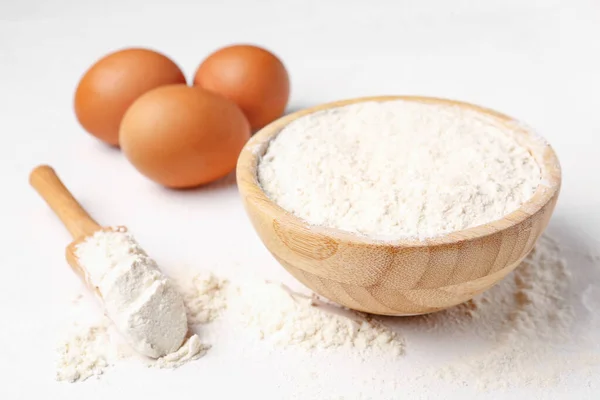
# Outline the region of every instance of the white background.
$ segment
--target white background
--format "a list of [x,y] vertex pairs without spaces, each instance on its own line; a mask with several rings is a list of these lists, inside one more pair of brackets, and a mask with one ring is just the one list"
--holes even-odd
[[[291,111],[335,99],[384,94],[416,94],[455,98],[481,104],[520,118],[540,131],[556,149],[564,169],[564,183],[558,207],[549,230],[571,249],[597,249],[600,236],[600,4],[597,0],[399,1],[241,1],[154,1],[0,0],[0,164],[2,181],[0,216],[0,399],[19,399],[218,398],[428,398],[437,393],[439,397],[475,398],[482,395],[470,387],[427,381],[393,387],[382,378],[386,372],[374,362],[363,366],[337,357],[316,361],[299,354],[270,354],[244,350],[230,329],[218,334],[220,342],[205,358],[175,371],[160,371],[134,365],[110,370],[102,379],[73,384],[54,382],[54,347],[72,297],[81,287],[64,260],[64,248],[72,239],[27,183],[27,174],[36,164],[50,163],[98,222],[129,225],[146,249],[169,271],[185,268],[211,269],[230,277],[251,273],[290,281],[286,273],[272,260],[255,235],[243,211],[233,179],[200,189],[181,192],[164,190],[138,175],[118,151],[103,146],[79,128],[72,109],[73,92],[82,73],[99,57],[120,47],[150,46],[172,57],[190,78],[199,62],[210,52],[232,42],[253,42],[270,48],[284,60],[292,79]],[[598,398],[600,369],[596,368],[585,379],[576,375],[558,386],[542,389],[518,388],[486,394],[492,398]],[[598,284],[598,266],[584,266],[573,258],[571,265],[575,282]],[[409,373],[413,362],[409,356],[392,373]],[[428,354],[423,363],[435,362],[436,354]]]

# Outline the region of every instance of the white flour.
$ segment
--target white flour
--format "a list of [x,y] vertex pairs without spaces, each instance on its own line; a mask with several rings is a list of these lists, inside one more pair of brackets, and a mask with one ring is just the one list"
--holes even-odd
[[258,167],[258,178],[266,194],[283,208],[312,224],[340,229],[382,239],[413,238],[428,238],[498,220],[515,210],[533,195],[540,181],[540,169],[531,155],[494,119],[454,106],[431,105],[402,101],[360,103],[315,113],[296,120],[283,129],[271,142]]
[[[182,294],[187,314],[188,323],[192,330],[195,325],[210,323],[219,317],[227,307],[226,290],[228,286],[228,280],[222,279],[211,273],[203,271],[198,273],[190,278],[182,278],[176,282]],[[203,356],[211,346],[201,342],[199,336],[194,334],[186,340],[179,350],[160,358],[148,365],[163,368],[176,368],[186,363],[197,359]]]
[[109,320],[103,322],[105,323],[86,325],[79,327],[74,326],[67,340],[58,347],[58,353],[56,379],[61,381],[65,380],[71,382],[82,381],[92,376],[101,375],[109,365],[111,356],[111,349],[108,331]]
[[571,330],[574,317],[574,312],[569,299],[570,276],[557,243],[546,236],[542,236],[534,249],[513,273],[496,286],[469,302],[439,313],[413,318],[410,323],[420,331],[431,330],[443,335],[447,332],[475,335],[488,344],[483,351],[466,355],[457,361],[435,371],[435,375],[455,382],[461,382],[487,389],[512,386],[535,385],[547,385],[558,379],[559,375],[583,360],[580,353],[571,358],[554,356],[556,346],[564,345],[573,334]]
[[375,320],[369,320],[366,315],[348,310],[323,302],[315,296],[311,298],[291,291],[280,284],[257,282],[253,284],[242,286],[234,300],[238,317],[243,323],[257,334],[260,339],[268,339],[281,346],[299,345],[309,350],[317,349],[345,347],[362,354],[372,350],[394,356],[402,355],[404,340],[396,333]]
[[[70,331],[66,336],[58,351],[57,370],[57,380],[66,380],[71,382],[82,381],[92,376],[101,375],[104,370],[121,358],[136,357],[133,353],[119,342],[119,336],[109,334],[111,321],[105,317],[100,320],[79,315]],[[190,277],[186,275],[175,281],[181,292],[190,324],[189,330],[193,331],[196,325],[210,322],[217,318],[225,308],[226,304],[224,289],[227,285],[227,281],[209,273],[202,272]],[[191,334],[177,350],[155,360],[149,359],[142,360],[150,367],[167,368],[173,369],[203,356],[211,346],[202,342],[197,334]],[[90,313],[89,309],[85,308],[78,313]],[[78,296],[77,306],[79,307],[79,300],[82,296]]]
[[209,272],[200,272],[191,278],[191,280],[184,280],[180,285],[180,291],[183,295],[183,299],[187,312],[188,323],[191,325],[209,323],[216,319],[227,307],[226,294],[226,289],[228,285],[228,281],[220,278]]
[[[560,351],[573,343],[572,325],[575,317],[570,289],[570,277],[557,243],[543,235],[532,252],[515,271],[499,284],[471,301],[445,311],[423,316],[402,318],[374,317],[344,309],[318,299],[293,292],[282,285],[260,281],[246,281],[237,286],[210,273],[202,272],[191,278],[187,274],[176,277],[175,282],[181,289],[190,321],[197,323],[211,322],[222,315],[243,326],[253,336],[284,348],[293,347],[311,352],[335,350],[387,365],[390,371],[411,360],[396,357],[404,354],[405,346],[414,352],[436,352],[454,343],[461,348],[459,357],[437,366],[410,369],[429,385],[441,379],[455,384],[490,389],[530,385],[551,385],[570,371],[599,364],[599,354]],[[82,325],[78,334],[71,337],[59,356],[58,379],[73,381],[102,373],[103,369],[117,360],[109,354],[116,343],[109,339],[105,324]],[[174,368],[202,356],[210,347],[193,334],[176,353],[146,363],[153,367]],[[413,377],[400,375],[387,378],[382,384],[400,387]],[[583,296],[583,305],[591,307],[595,302],[597,292],[590,289]],[[237,335],[243,332],[234,326]]]
[[76,247],[76,255],[80,264],[89,275],[86,277],[90,284],[97,289],[102,298],[107,315],[115,324],[121,333],[135,350],[148,357],[157,358],[176,351],[181,345],[188,330],[185,308],[181,296],[159,269],[154,260],[146,254],[132,236],[121,227],[111,231],[99,231]]
[[163,368],[176,368],[186,363],[197,359],[203,356],[210,346],[201,342],[199,336],[195,334],[186,340],[182,346],[175,352],[167,355],[156,360],[151,361],[148,366]]

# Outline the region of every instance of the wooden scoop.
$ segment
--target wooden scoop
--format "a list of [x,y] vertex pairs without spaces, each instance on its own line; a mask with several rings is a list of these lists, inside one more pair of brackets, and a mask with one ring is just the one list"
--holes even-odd
[[[112,231],[127,232],[125,227],[102,227],[92,219],[62,183],[52,168],[48,166],[43,165],[34,169],[30,175],[30,183],[44,199],[60,219],[69,231],[74,239],[66,248],[66,259],[74,271],[97,297],[102,305],[106,307],[105,300],[112,298],[112,303],[117,305],[116,316],[119,317],[121,310],[117,307],[132,299],[126,298],[127,288],[114,287],[105,298],[90,278],[89,272],[84,265],[80,264],[76,251],[78,245],[99,231]],[[171,294],[164,298],[171,303],[162,308],[163,302],[150,312],[136,314],[136,321],[142,322],[134,327],[127,324],[116,324],[117,328],[134,349],[141,354],[153,358],[161,357],[178,349],[184,341],[188,328],[185,307],[182,299],[177,298]],[[166,290],[175,290],[168,287],[167,283],[156,280],[161,286],[164,291],[155,293],[164,294]],[[164,324],[171,324],[168,334],[160,327]],[[114,315],[105,309],[108,317],[115,323]],[[156,266],[148,265],[148,270],[152,270]],[[149,301],[145,306],[155,304]],[[143,269],[139,267],[138,272]]]
[[30,183],[61,220],[74,239],[66,248],[66,258],[69,264],[77,275],[85,282],[87,286],[101,298],[100,294],[95,286],[91,284],[88,274],[84,267],[80,265],[75,253],[76,246],[95,233],[101,230],[112,230],[112,228],[103,228],[94,220],[90,216],[83,208],[64,185],[51,167],[46,165],[42,165],[35,168],[30,175]]

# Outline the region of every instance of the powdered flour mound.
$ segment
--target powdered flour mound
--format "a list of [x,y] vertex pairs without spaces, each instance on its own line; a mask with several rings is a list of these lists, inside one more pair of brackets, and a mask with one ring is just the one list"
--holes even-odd
[[[104,316],[100,321],[89,321],[84,318],[80,318],[67,335],[64,342],[59,348],[57,366],[57,380],[66,380],[72,382],[84,380],[91,376],[99,375],[118,359],[135,355],[130,349],[123,349],[123,344],[118,344],[116,339],[109,334],[110,320]],[[211,322],[219,316],[226,306],[225,288],[227,287],[227,280],[219,278],[209,272],[201,272],[191,276],[182,275],[175,279],[175,283],[180,289],[186,309],[190,330],[194,330],[194,325]],[[201,341],[198,335],[193,334],[184,341],[179,349],[156,360],[145,359],[148,366],[163,368],[177,368],[186,363],[202,357],[211,346]]]
[[540,182],[540,168],[528,151],[517,143],[511,130],[497,120],[461,107],[400,101],[358,103],[308,115],[291,122],[272,140],[258,167],[258,176],[265,193],[283,208],[312,224],[336,228],[381,239],[433,237],[500,219],[515,210],[532,196]]
[[61,381],[65,380],[70,382],[83,381],[92,376],[101,375],[111,362],[111,349],[108,328],[109,323],[108,319],[105,319],[97,324],[86,324],[83,326],[74,325],[70,333],[63,343],[58,347],[58,357],[56,365],[56,379]]
[[256,282],[241,287],[235,299],[234,308],[240,320],[257,334],[260,339],[266,339],[284,347],[294,345],[308,349],[341,348],[350,348],[360,354],[364,354],[368,351],[376,351],[397,356],[403,352],[404,340],[395,332],[387,328],[379,322],[370,319],[364,314],[351,311],[326,303],[315,296],[309,297],[292,291],[280,284],[264,282]]
[[131,234],[120,226],[109,230],[98,231],[76,246],[75,252],[79,262],[86,274],[86,281],[100,293],[105,312],[133,348],[140,353],[153,358],[157,358],[176,351],[182,344],[187,331],[186,313],[181,296],[174,288],[170,280],[162,274],[155,261],[146,254]]
[[226,294],[228,283],[227,279],[222,279],[210,272],[200,272],[195,275],[189,280],[179,279],[180,283],[178,285],[183,296],[184,303],[187,311],[188,323],[192,325],[197,324],[209,323],[216,319],[227,308]]
[[[600,363],[600,355],[575,350],[570,354],[560,350],[572,344],[572,328],[575,316],[570,289],[570,276],[558,244],[547,236],[542,236],[534,249],[516,270],[498,285],[467,303],[438,313],[415,317],[395,318],[371,316],[345,309],[312,296],[297,293],[280,284],[261,281],[246,281],[237,286],[210,273],[201,273],[194,276],[182,275],[174,280],[181,289],[190,321],[201,323],[210,322],[222,314],[245,327],[259,338],[283,347],[295,347],[310,352],[320,350],[345,351],[344,355],[357,355],[388,366],[391,372],[398,363],[411,362],[410,357],[400,359],[393,357],[403,354],[406,340],[415,353],[440,351],[460,341],[460,357],[440,367],[415,368],[411,371],[432,383],[439,379],[486,389],[511,386],[548,385],[571,371]],[[100,373],[115,360],[110,354],[115,344],[108,339],[106,323],[81,324],[77,334],[70,337],[59,356],[58,379],[75,381]],[[174,368],[202,356],[209,346],[201,342],[197,335],[192,335],[177,352],[150,363],[154,367]],[[583,306],[591,307],[598,292],[588,289],[582,297]],[[408,376],[386,378],[395,387],[407,382]],[[411,337],[419,337],[411,344]]]

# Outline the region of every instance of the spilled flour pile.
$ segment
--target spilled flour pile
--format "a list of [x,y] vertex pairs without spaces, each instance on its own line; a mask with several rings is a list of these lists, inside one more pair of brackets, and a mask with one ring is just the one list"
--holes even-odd
[[169,368],[174,369],[186,363],[197,359],[203,356],[210,346],[201,342],[198,336],[194,334],[187,338],[180,348],[175,352],[164,356],[156,360],[149,361],[147,366],[162,368]]
[[344,347],[352,349],[365,356],[370,349],[396,356],[403,353],[404,342],[400,335],[389,329],[379,322],[369,318],[364,314],[347,310],[325,302],[315,296],[309,297],[292,291],[280,284],[262,282],[240,288],[235,303],[241,321],[258,335],[260,339],[268,339],[281,346],[297,345],[309,349],[320,349]]
[[[235,334],[266,341],[283,349],[293,347],[307,352],[342,351],[348,355],[357,355],[361,361],[374,360],[389,366],[391,371],[400,363],[411,363],[410,357],[399,358],[408,344],[415,353],[441,351],[450,345],[460,350],[456,358],[449,357],[445,364],[418,369],[412,368],[416,378],[428,383],[443,380],[487,390],[512,386],[549,386],[571,371],[600,363],[600,355],[561,351],[573,344],[573,325],[575,318],[570,277],[557,242],[543,235],[534,249],[516,270],[495,287],[465,304],[434,314],[404,318],[376,317],[345,309],[312,296],[297,293],[280,284],[262,281],[231,283],[210,273],[200,273],[191,278],[175,278],[174,282],[183,296],[191,331],[220,317],[229,318],[234,323],[247,329],[239,331],[234,324]],[[80,324],[77,334],[71,335],[60,351],[57,380],[77,381],[99,374],[118,359],[132,355],[115,345],[107,318],[95,324]],[[210,347],[193,334],[177,352],[156,360],[144,360],[148,365],[163,368],[174,368],[202,356]],[[400,386],[413,378],[398,375],[385,383]]]
[[65,342],[60,344],[57,350],[58,354],[56,379],[72,382],[80,380],[84,380],[92,376],[101,375],[105,368],[109,367],[109,362],[112,358],[110,340],[108,331],[109,321],[106,319],[102,322],[85,326],[78,326],[74,325],[71,329]]
[[[228,286],[228,281],[217,277],[213,273],[202,272],[192,277],[190,281],[185,281],[178,284],[179,291],[182,293],[187,315],[188,325],[193,326],[210,323],[218,318],[227,307],[225,290]],[[194,334],[188,338],[177,352],[162,357],[155,361],[149,363],[148,365],[161,368],[176,368],[186,363],[197,359],[204,355],[211,346],[201,342],[198,336]]]
[[468,354],[459,361],[448,365],[435,372],[437,376],[456,382],[466,382],[485,388],[530,385],[546,385],[552,383],[564,369],[568,360],[554,355],[553,346],[565,344],[571,335],[571,328],[574,318],[574,311],[568,298],[569,294],[570,278],[557,243],[544,235],[539,240],[535,248],[515,271],[495,287],[467,303],[442,312],[415,318],[414,322],[419,330],[436,331],[441,334],[445,332],[458,332],[473,333],[489,343],[481,353]]
[[190,282],[186,281],[178,285],[183,296],[184,303],[186,307],[188,323],[193,325],[208,323],[213,321],[220,316],[223,311],[227,308],[226,291],[228,285],[228,281],[220,278],[209,272],[201,272],[193,277]]
[[[124,343],[111,325],[110,319],[103,317],[99,320],[76,321],[70,329],[58,350],[57,371],[56,380],[64,380],[72,382],[84,380],[92,376],[101,375],[107,367],[113,364],[119,359],[138,356]],[[183,278],[175,281],[182,296],[188,318],[190,332],[181,346],[178,350],[157,359],[144,358],[144,362],[150,367],[167,368],[176,368],[188,362],[201,358],[211,346],[201,342],[199,337],[192,333],[197,325],[208,323],[216,319],[225,308],[224,295],[222,289],[226,287],[227,281],[216,277],[209,273],[202,273],[190,278]]]

